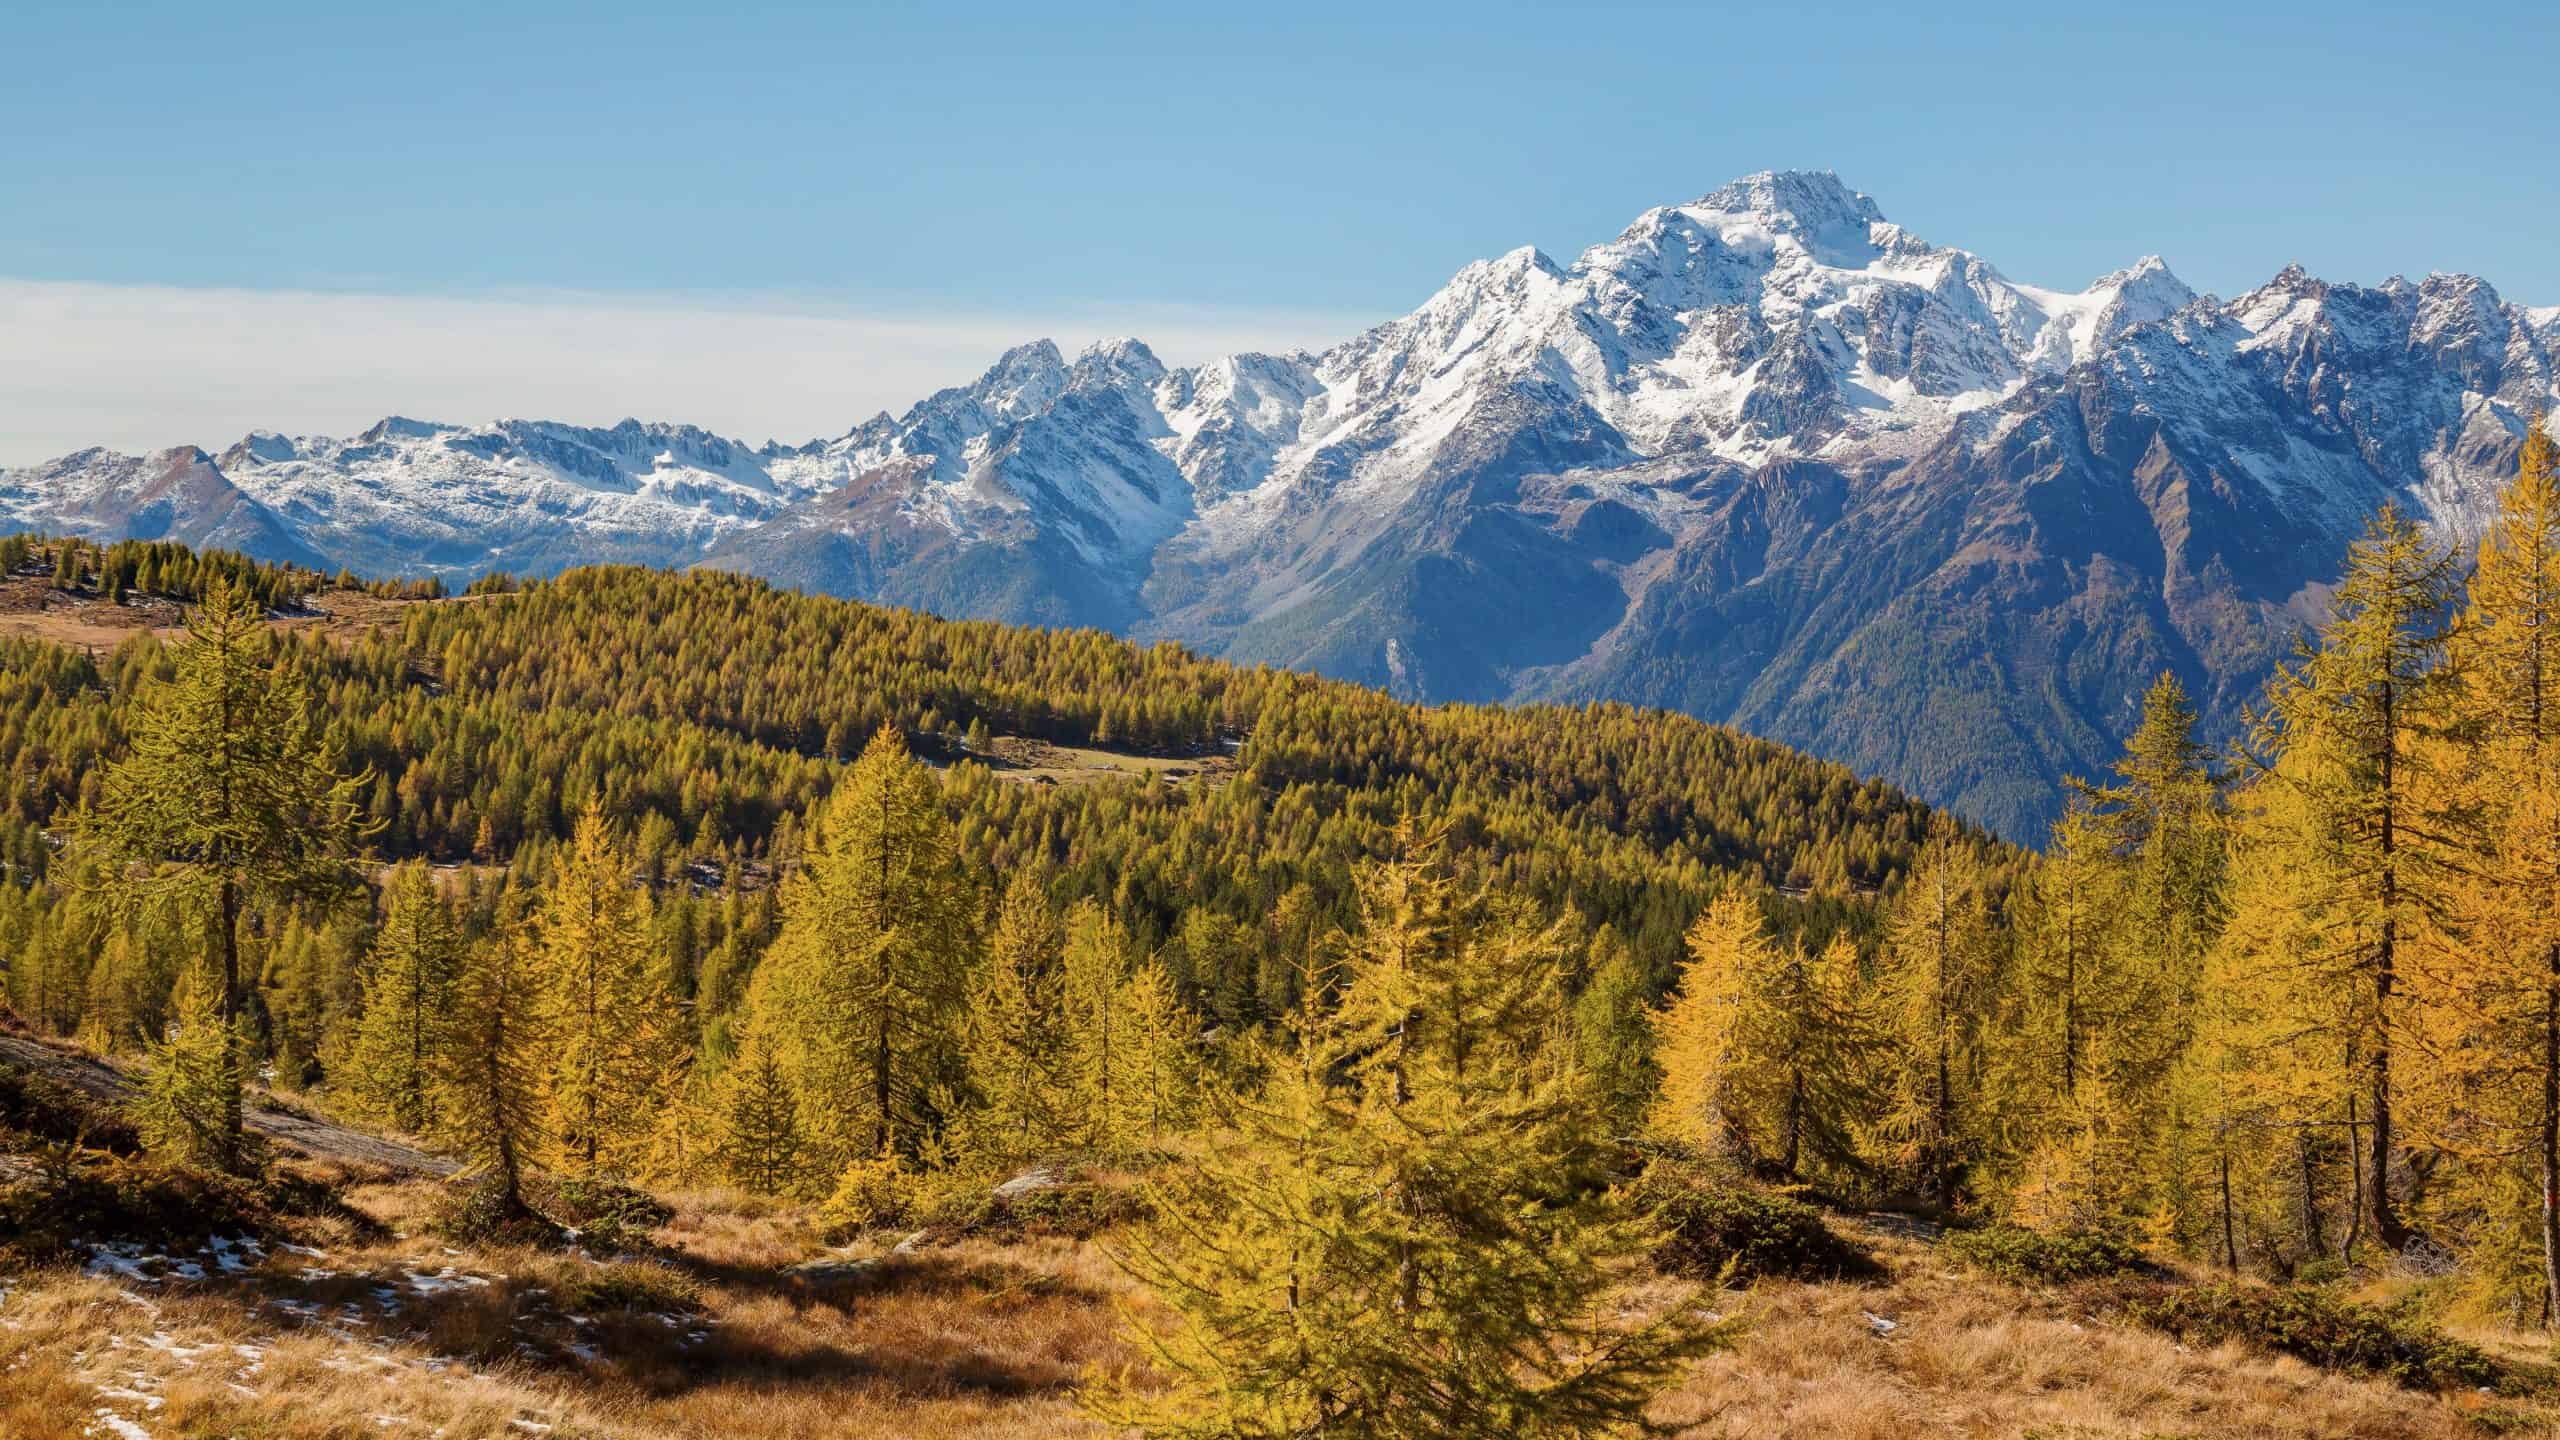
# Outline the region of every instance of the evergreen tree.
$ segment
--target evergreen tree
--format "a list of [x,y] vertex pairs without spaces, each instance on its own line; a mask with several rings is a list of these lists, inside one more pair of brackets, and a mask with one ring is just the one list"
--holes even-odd
[[2531,1246],[2537,1271],[2538,1308],[2547,1323],[2560,1316],[2560,655],[2549,635],[2560,619],[2560,451],[2537,415],[2529,424],[2516,477],[2502,492],[2499,515],[2481,544],[2457,647],[2467,710],[2477,728],[2467,739],[2467,771],[2456,803],[2485,815],[2489,842],[2471,866],[2456,900],[2458,939],[2445,957],[2441,1017],[2452,1032],[2435,1048],[2462,1094],[2463,1119],[2478,1128],[2471,1147],[2491,1157],[2521,1156],[2529,1173],[2483,1190],[2491,1196],[2531,1196]]
[[2451,730],[2452,677],[2441,662],[2453,591],[2450,555],[2435,549],[2395,506],[2386,504],[2352,548],[2319,639],[2270,682],[2266,711],[2254,718],[2252,745],[2265,780],[2297,789],[2306,803],[2283,812],[2300,822],[2290,842],[2318,857],[2296,873],[2323,882],[2293,899],[2320,916],[2323,942],[2315,959],[2344,994],[2337,1015],[2362,1074],[2365,1142],[2362,1215],[2370,1214],[2384,1246],[2401,1250],[2410,1236],[2395,1203],[2391,1173],[2402,1141],[2393,1110],[2400,1093],[2393,1065],[2405,1030],[2400,992],[2409,946],[2440,918],[2447,877],[2462,846],[2455,817],[2426,803],[2440,769],[2431,743]]
[[469,949],[456,985],[451,1029],[438,1068],[434,1104],[441,1135],[466,1158],[469,1173],[490,1176],[498,1187],[503,1210],[512,1216],[532,1213],[523,1198],[524,1175],[548,1161],[556,1138],[549,1125],[555,1110],[548,1090],[558,1032],[554,987],[545,982],[540,941],[520,925]]
[[1416,846],[1365,880],[1362,928],[1340,1010],[1320,1013],[1323,976],[1303,975],[1293,1047],[1263,1055],[1270,1083],[1259,1101],[1228,1093],[1221,1108],[1237,1134],[1158,1183],[1157,1220],[1121,1258],[1173,1311],[1169,1327],[1137,1326],[1132,1335],[1169,1384],[1108,1381],[1087,1387],[1083,1403],[1107,1421],[1157,1436],[1567,1437],[1632,1425],[1653,1393],[1723,1335],[1684,1303],[1645,1323],[1614,1320],[1599,1303],[1646,1248],[1645,1232],[1603,1183],[1604,1130],[1564,1037],[1558,930],[1533,924],[1516,906],[1462,900],[1429,846]]
[[[349,881],[342,857],[357,833],[357,779],[337,772],[306,712],[307,696],[299,675],[277,664],[256,603],[241,587],[217,582],[190,618],[187,640],[176,652],[176,680],[151,695],[134,724],[129,754],[106,771],[95,806],[83,819],[84,836],[115,864],[124,884],[175,897],[204,919],[217,968],[213,998],[225,1036],[236,1036],[243,1009],[241,938],[245,906],[256,897],[329,894]],[[239,1096],[226,1099],[221,1148],[236,1149],[240,1136]],[[236,1078],[245,1067],[237,1057],[223,1072]]]
[[727,1132],[722,1156],[729,1178],[760,1193],[781,1194],[795,1190],[802,1171],[797,1099],[771,1046],[751,1037],[727,1080]]
[[217,989],[211,978],[190,967],[181,980],[165,1037],[152,1047],[142,1079],[129,1108],[146,1147],[156,1154],[191,1163],[231,1165],[239,1156],[229,1125],[242,1081],[237,1070],[240,1052],[216,1002]]
[[1655,1040],[1645,983],[1632,951],[1605,930],[1595,940],[1596,964],[1572,1011],[1580,1066],[1594,1088],[1595,1097],[1613,1132],[1623,1134],[1641,1121],[1660,1083],[1660,1068],[1655,1059]]
[[394,872],[386,889],[386,914],[369,956],[364,1005],[351,1050],[350,1087],[377,1112],[408,1131],[424,1133],[435,1128],[434,1075],[453,1007],[455,984],[463,962],[463,939],[426,869],[407,865]]
[[671,1064],[674,1012],[654,959],[646,896],[632,885],[633,858],[602,817],[592,812],[581,819],[544,899],[539,933],[546,976],[558,989],[558,1047],[550,1090],[556,1110],[552,1125],[565,1161],[581,1174],[632,1173],[644,1157]]
[[1982,1026],[1990,1011],[1998,978],[1992,925],[1981,866],[1971,845],[1942,828],[1925,847],[1916,873],[1894,909],[1890,940],[1880,972],[1880,1048],[1889,1065],[1887,1109],[1876,1128],[1891,1160],[1916,1179],[1921,1189],[1942,1207],[1952,1205],[1972,1148],[1974,1112],[1979,1096]]
[[783,927],[756,978],[752,1007],[769,1027],[803,1106],[802,1135],[826,1167],[837,1169],[886,1150],[918,1153],[936,1125],[930,1099],[954,1081],[957,1064],[956,1010],[967,976],[969,894],[931,776],[908,755],[897,731],[883,727],[831,799],[821,832],[783,893]]

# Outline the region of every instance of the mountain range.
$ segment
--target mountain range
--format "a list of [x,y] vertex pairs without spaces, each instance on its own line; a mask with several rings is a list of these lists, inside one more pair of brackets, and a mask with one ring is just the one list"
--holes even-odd
[[1688,203],[1657,208],[1567,266],[1529,247],[1465,267],[1418,309],[1320,353],[1246,354],[1170,369],[1134,339],[1065,354],[1044,340],[1009,351],[979,379],[808,445],[751,447],[686,425],[382,422],[350,440],[253,433],[216,455],[188,446],[138,458],[93,449],[0,475],[0,523],[107,538],[171,538],[373,574],[545,573],[600,560],[732,568],[820,592],[1016,622],[1088,626],[1373,683],[1421,701],[1626,699],[1729,723],[1889,779],[2016,837],[2035,838],[2067,776],[2102,769],[2159,671],[2177,672],[2218,734],[2319,609],[2348,543],[2377,504],[2396,497],[2453,545],[2478,535],[2534,411],[2560,403],[2560,308],[2525,309],[2469,275],[2332,285],[2291,266],[2236,300],[2197,294],[2151,256],[2073,292],[2012,282],[1979,256],[1919,240],[1827,172],[1751,175]]

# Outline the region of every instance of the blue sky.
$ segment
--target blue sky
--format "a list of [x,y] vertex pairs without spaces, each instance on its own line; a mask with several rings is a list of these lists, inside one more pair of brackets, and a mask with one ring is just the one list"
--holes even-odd
[[[1533,7],[1478,4],[798,7],[256,4],[169,6],[18,0],[0,34],[0,335],[0,461],[29,459],[68,434],[132,444],[233,438],[190,426],[347,424],[340,411],[480,404],[581,420],[655,411],[805,439],[958,378],[1010,327],[1170,335],[1168,359],[1239,343],[1312,343],[1413,306],[1464,261],[1532,242],[1565,259],[1640,213],[1761,167],[1833,168],[1920,236],[1978,251],[2020,280],[2071,286],[2153,251],[2197,287],[2234,294],[2294,259],[2333,279],[2472,269],[2521,301],[2560,305],[2559,22],[2550,6],[2493,0],[2451,17],[2365,4],[1970,6]],[[733,310],[769,327],[806,319],[789,373],[723,356],[689,376],[686,338]],[[111,353],[169,306],[216,332],[148,375],[120,379]],[[626,336],[602,317],[627,310],[687,324],[624,346],[646,377],[553,375]],[[353,376],[344,356],[301,374],[292,356],[386,323],[410,348]],[[559,343],[498,365],[468,329],[494,305]],[[833,368],[818,359],[837,340],[864,353]]]

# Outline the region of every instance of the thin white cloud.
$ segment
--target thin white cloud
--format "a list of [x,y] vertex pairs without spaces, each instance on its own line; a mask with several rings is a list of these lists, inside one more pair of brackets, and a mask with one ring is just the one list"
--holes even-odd
[[513,416],[607,425],[626,417],[688,422],[749,443],[833,437],[881,410],[899,411],[935,389],[974,378],[1007,347],[1047,335],[1069,352],[1098,337],[1134,334],[1175,366],[1241,350],[1316,347],[1345,337],[1378,317],[1106,305],[1021,314],[891,312],[777,298],[547,293],[468,297],[187,288],[0,279],[0,465],[29,463],[95,444],[132,453],[191,443],[216,451],[253,429],[349,435],[390,414],[468,423]]

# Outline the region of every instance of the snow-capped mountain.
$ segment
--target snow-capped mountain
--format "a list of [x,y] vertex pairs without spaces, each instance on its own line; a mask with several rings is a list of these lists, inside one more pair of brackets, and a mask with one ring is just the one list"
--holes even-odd
[[[92,451],[0,478],[0,520],[102,535],[167,532],[279,555],[297,549],[373,572],[542,572],[600,558],[733,567],[819,590],[1003,619],[1092,624],[1379,683],[1423,699],[1630,698],[1732,722],[1874,771],[2022,834],[2043,817],[2058,776],[2103,764],[2155,673],[2175,669],[2223,724],[2305,617],[2366,513],[2397,496],[2453,541],[2477,533],[2532,411],[2559,401],[2560,309],[2525,310],[2469,276],[2331,286],[2291,268],[2236,301],[2195,294],[2153,256],[2071,292],[2013,282],[1980,257],[1917,239],[1830,174],[1760,174],[1644,216],[1567,267],[1530,248],[1466,266],[1418,309],[1319,354],[1240,355],[1177,370],[1125,339],[1067,357],[1045,341],[1011,350],[981,379],[809,446],[749,448],[688,427],[382,424],[349,442],[254,434],[209,463],[192,450],[136,461]],[[146,497],[142,476],[193,476]]]

